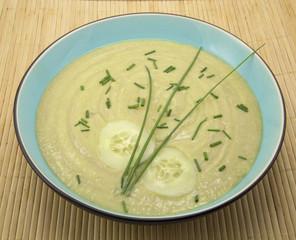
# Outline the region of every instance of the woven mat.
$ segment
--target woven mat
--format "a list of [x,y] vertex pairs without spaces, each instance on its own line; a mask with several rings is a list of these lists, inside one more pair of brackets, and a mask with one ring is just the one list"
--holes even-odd
[[[246,1],[226,0],[149,0],[43,0],[0,0],[0,147],[0,239],[171,239],[296,239],[296,120],[295,116],[296,110],[296,0],[250,0]],[[60,36],[77,27],[88,22],[110,16],[133,12],[162,12],[179,14],[205,20],[233,33],[255,49],[264,42],[268,44],[259,52],[263,58],[273,71],[283,92],[287,110],[287,129],[282,149],[274,165],[259,184],[237,201],[211,214],[186,222],[168,225],[135,225],[120,223],[96,216],[81,209],[66,201],[44,184],[27,163],[18,145],[14,130],[12,109],[16,89],[27,68],[43,49]]]

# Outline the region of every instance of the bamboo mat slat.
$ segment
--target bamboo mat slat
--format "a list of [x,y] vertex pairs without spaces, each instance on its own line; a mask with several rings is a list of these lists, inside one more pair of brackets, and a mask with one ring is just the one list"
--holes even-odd
[[[296,0],[251,0],[247,1],[225,0],[220,1],[178,0],[47,0],[0,0],[0,172],[0,239],[146,239],[161,240],[184,239],[296,239],[296,79]],[[287,113],[287,127],[283,146],[275,163],[265,177],[250,191],[237,201],[208,215],[185,222],[166,225],[133,225],[109,220],[92,214],[81,209],[66,201],[50,189],[32,170],[23,156],[16,139],[13,123],[13,102],[18,85],[25,71],[36,57],[52,42],[70,30],[92,21],[110,16],[138,12],[161,12],[179,14],[207,21],[233,33],[254,48],[265,42],[268,44],[259,52],[277,78],[285,100]]]

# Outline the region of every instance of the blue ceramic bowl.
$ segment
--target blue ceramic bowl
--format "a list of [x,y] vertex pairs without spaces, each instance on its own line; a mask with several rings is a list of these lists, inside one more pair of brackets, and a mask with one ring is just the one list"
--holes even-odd
[[117,16],[93,22],[74,30],[57,40],[39,55],[26,72],[21,82],[16,95],[14,109],[14,123],[19,144],[27,161],[39,176],[53,189],[67,199],[73,202],[79,206],[106,217],[138,223],[166,223],[179,220],[187,219],[204,214],[226,205],[241,196],[254,186],[265,174],[276,159],[283,140],[285,129],[285,109],[282,95],[277,82],[269,68],[259,56],[255,55],[250,59],[238,70],[248,83],[257,97],[263,115],[263,137],[260,151],[252,169],[235,188],[222,197],[209,204],[187,212],[169,216],[148,217],[144,216],[136,216],[114,212],[96,205],[80,197],[65,186],[54,174],[43,159],[36,139],[35,122],[36,112],[40,99],[51,80],[69,63],[88,52],[105,45],[131,39],[158,39],[169,40],[200,47],[217,56],[234,67],[253,51],[250,47],[233,35],[217,27],[205,22],[190,18],[175,15],[163,14],[146,13]]

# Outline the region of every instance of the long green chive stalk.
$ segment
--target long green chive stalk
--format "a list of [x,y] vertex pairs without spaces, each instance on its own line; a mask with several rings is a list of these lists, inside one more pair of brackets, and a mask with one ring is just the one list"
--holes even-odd
[[191,114],[204,100],[213,91],[228,77],[252,56],[262,47],[266,44],[263,44],[249,55],[223,78],[213,87],[200,99],[196,103],[192,109],[188,112],[168,135],[158,147],[146,161],[143,167],[139,172],[132,183],[131,182],[140,161],[151,139],[154,132],[160,121],[162,117],[166,111],[175,93],[182,82],[192,67],[197,58],[201,48],[199,50],[197,54],[191,64],[178,83],[177,87],[174,90],[161,113],[147,139],[130,174],[125,186],[124,187],[122,193],[128,195],[140,179],[148,167],[154,159],[158,153],[167,142],[174,133],[181,125]]
[[146,122],[150,106],[152,90],[152,78],[149,69],[146,67],[149,79],[149,93],[148,100],[144,117],[140,131],[138,137],[136,141],[135,146],[131,155],[129,161],[121,178],[121,188],[123,188],[125,178],[127,174],[134,159],[135,154],[137,149],[143,132]]

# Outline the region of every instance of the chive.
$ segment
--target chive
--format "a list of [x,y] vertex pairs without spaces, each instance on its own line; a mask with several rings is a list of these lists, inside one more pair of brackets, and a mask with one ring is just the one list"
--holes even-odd
[[134,85],[142,89],[145,89],[145,87],[135,82],[134,81]]
[[171,115],[172,109],[169,109],[168,114],[167,112],[167,117],[169,117]]
[[107,70],[105,70],[106,74],[106,75],[102,80],[101,79],[99,83],[104,86],[105,85],[110,81],[115,82],[116,80],[111,76],[109,71]]
[[76,177],[78,184],[81,184],[80,176],[78,175],[76,175]]
[[157,51],[153,50],[144,54],[146,56],[156,52]]
[[174,86],[175,85],[171,85],[170,87],[166,89],[167,91],[173,88]]
[[156,62],[157,61],[153,61],[154,68],[157,69],[158,69]]
[[176,118],[174,118],[175,121],[179,122],[182,121]]
[[158,126],[156,127],[160,129],[168,128],[167,123],[163,123]]
[[137,103],[140,103],[141,99],[139,96],[137,99]]
[[127,213],[128,213],[128,208],[127,210],[126,202],[124,201],[121,202],[124,212]]
[[214,119],[223,117],[223,115],[221,114],[217,114],[219,115],[216,115],[213,117]]
[[90,130],[90,129],[82,129],[81,132],[91,131]]
[[220,173],[221,172],[227,167],[224,165],[222,165],[219,169]]
[[[195,140],[194,139],[202,124],[206,121],[207,121],[207,118],[204,119],[204,120],[200,122],[195,131],[193,135],[191,140]],[[199,104],[198,102],[197,104]]]
[[201,168],[199,164],[197,159],[194,159],[195,164],[198,171],[201,172]]
[[204,160],[207,161],[209,160],[208,155],[208,153],[207,152],[203,152]]
[[245,160],[246,160],[248,159],[242,156],[238,156],[238,158]]
[[108,86],[110,87],[106,90],[105,94],[108,94],[111,89],[111,86]]
[[158,113],[161,109],[162,107],[162,105],[159,105],[158,109],[157,110]]
[[80,120],[86,124],[88,123],[85,119],[81,118],[82,119]]
[[197,194],[194,198],[195,203],[198,203],[199,199],[199,196]]
[[80,124],[88,128],[90,128],[87,124],[82,121],[80,121],[74,126],[76,126]]
[[168,73],[175,70],[177,68],[171,65],[166,69],[163,71],[166,73]]
[[85,89],[83,85],[81,85],[80,88],[81,92],[82,91]]
[[74,125],[75,127],[79,125],[80,124],[80,120],[78,123]]
[[146,58],[150,61],[156,62],[156,59],[150,58]]
[[248,107],[247,107],[243,104],[238,104],[237,107],[238,108],[246,112],[248,112]]
[[210,95],[214,97],[216,99],[220,98],[218,96],[211,92]]
[[145,98],[142,98],[141,101],[141,107],[144,107],[145,103]]
[[89,118],[90,117],[89,112],[89,110],[86,110],[85,113],[85,118]]
[[207,67],[204,67],[200,72],[202,73],[207,70]]
[[190,88],[190,86],[179,86],[178,89],[178,91],[186,90]]
[[199,74],[199,78],[202,78],[204,75],[205,74],[201,74],[200,76]]
[[215,142],[211,144],[210,143],[210,147],[214,147],[219,145],[223,142],[222,141],[218,141],[216,142]]
[[220,129],[208,129],[208,131],[216,132],[220,132]]
[[231,138],[229,134],[224,130],[221,131],[227,136],[225,137],[229,138],[231,141]]
[[106,103],[107,108],[110,109],[111,105],[111,102],[109,98],[107,98]]
[[212,75],[208,75],[207,78],[211,78],[215,76],[215,74],[210,74]]
[[130,65],[126,70],[128,71],[132,69],[134,67],[135,67],[136,64],[134,63]]
[[129,105],[128,108],[130,109],[137,109],[139,107],[139,103],[136,104],[132,105]]

